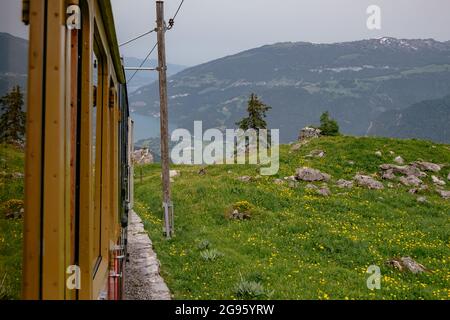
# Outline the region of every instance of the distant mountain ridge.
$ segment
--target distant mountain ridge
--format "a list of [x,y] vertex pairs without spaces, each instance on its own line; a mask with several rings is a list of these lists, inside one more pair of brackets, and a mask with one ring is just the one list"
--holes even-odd
[[[169,78],[170,115],[173,122],[184,128],[191,128],[193,120],[203,120],[206,127],[232,128],[245,113],[247,98],[253,91],[274,108],[269,112],[268,123],[273,128],[280,128],[283,143],[295,140],[301,127],[317,123],[321,113],[327,109],[340,122],[343,132],[348,134],[365,135],[371,123],[384,112],[390,110],[401,110],[421,101],[438,98],[450,94],[450,42],[441,42],[430,39],[399,39],[384,37],[385,38],[330,44],[316,44],[303,42],[268,45],[239,53],[184,70]],[[139,89],[130,95],[131,106],[141,114],[157,116],[159,112],[158,86],[154,84]]]
[[369,135],[382,136],[398,138],[413,138],[429,140],[450,144],[450,94],[444,98],[424,101],[413,105],[411,107],[401,110],[388,111],[382,114],[379,118],[375,120],[369,131]]
[[[431,39],[407,40],[384,37],[386,38],[330,44],[315,44],[303,42],[267,45],[222,58],[191,68],[168,64],[170,107],[171,122],[181,127],[190,128],[194,120],[203,120],[205,127],[232,128],[245,113],[247,98],[252,91],[256,93],[274,109],[269,112],[269,126],[281,129],[282,142],[294,141],[301,127],[311,124],[316,124],[322,111],[328,110],[340,122],[343,133],[362,135],[376,135],[406,138],[420,138],[449,143],[450,139],[447,127],[450,111],[449,105],[450,83],[450,41],[441,42]],[[19,84],[26,93],[28,62],[28,41],[5,33],[0,33],[0,96],[4,94],[13,86]],[[159,116],[159,99],[156,80],[158,74],[151,72],[139,72],[129,85],[131,107],[141,114]],[[143,60],[126,57],[125,66],[138,66]],[[149,60],[144,66],[156,66],[156,60]]]
[[0,33],[0,96],[3,96],[13,85],[20,85],[25,92],[26,90],[26,83],[28,68],[28,41],[24,39],[13,36],[7,33]]
[[0,46],[2,49],[0,52],[0,73],[15,73],[26,74],[28,69],[28,41],[24,39],[13,36],[7,33],[0,33]]
[[[15,85],[19,85],[26,91],[28,67],[28,40],[16,37],[8,33],[0,33],[0,95],[3,95]],[[129,92],[132,92],[140,87],[150,84],[157,79],[157,72],[152,72],[142,71],[137,73],[133,80],[129,85]],[[167,72],[169,76],[178,73],[188,67],[169,63]],[[144,60],[131,57],[124,57],[125,66],[138,67]],[[157,65],[157,60],[150,59],[142,66],[147,67],[153,67]],[[127,79],[130,79],[134,71],[126,71]]]

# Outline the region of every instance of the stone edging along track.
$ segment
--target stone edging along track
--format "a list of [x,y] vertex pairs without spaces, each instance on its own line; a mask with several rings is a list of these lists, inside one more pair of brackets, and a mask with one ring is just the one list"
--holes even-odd
[[151,242],[140,218],[134,211],[131,211],[129,216],[128,237],[128,245],[129,261],[126,265],[125,270],[125,300],[170,300],[171,296],[170,291],[160,274],[160,263],[154,250]]

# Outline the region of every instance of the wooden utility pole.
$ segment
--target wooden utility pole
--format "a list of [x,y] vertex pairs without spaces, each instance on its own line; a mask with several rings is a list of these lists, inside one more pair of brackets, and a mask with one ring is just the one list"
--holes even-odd
[[164,230],[165,234],[168,239],[172,237],[174,229],[173,222],[173,206],[171,201],[170,180],[169,146],[168,115],[167,81],[166,70],[167,70],[165,48],[165,39],[166,25],[164,19],[164,1],[156,1],[158,50],[158,61],[160,101],[161,146],[162,177],[163,197],[164,221]]

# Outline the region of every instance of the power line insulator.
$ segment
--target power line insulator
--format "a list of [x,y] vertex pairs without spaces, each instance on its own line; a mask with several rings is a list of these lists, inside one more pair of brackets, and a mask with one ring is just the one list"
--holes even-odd
[[168,29],[174,28],[173,27],[175,22],[173,18],[171,19],[169,19],[169,25]]

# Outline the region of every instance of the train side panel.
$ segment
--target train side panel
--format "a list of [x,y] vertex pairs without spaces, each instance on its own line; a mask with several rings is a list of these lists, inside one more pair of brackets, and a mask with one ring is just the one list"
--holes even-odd
[[[122,299],[123,270],[126,253],[126,231],[131,189],[129,147],[130,135],[128,103],[124,72],[119,53],[110,1],[90,0],[71,1],[55,0],[37,0],[28,2],[28,20],[30,25],[29,82],[26,159],[26,206],[24,236],[24,274],[23,297],[29,299],[73,300],[78,299]],[[74,4],[80,9],[81,30],[67,28],[67,7]]]

